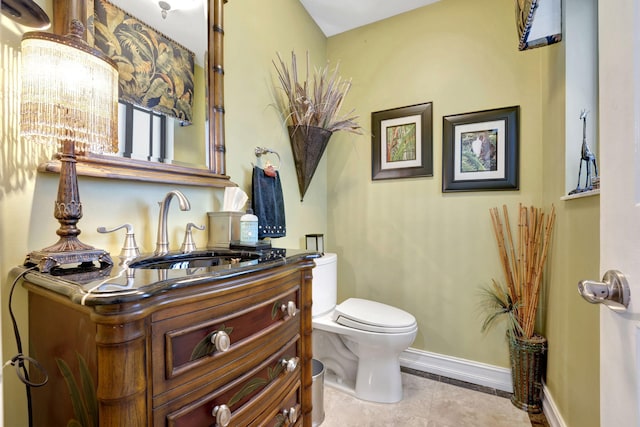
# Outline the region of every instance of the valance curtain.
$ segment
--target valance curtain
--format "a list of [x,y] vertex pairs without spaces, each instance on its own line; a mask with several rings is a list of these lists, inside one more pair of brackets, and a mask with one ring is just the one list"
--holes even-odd
[[119,67],[119,101],[143,107],[176,118],[185,124],[192,123],[192,113],[194,86],[194,53],[105,0],[95,0],[93,22],[96,47],[114,60]]

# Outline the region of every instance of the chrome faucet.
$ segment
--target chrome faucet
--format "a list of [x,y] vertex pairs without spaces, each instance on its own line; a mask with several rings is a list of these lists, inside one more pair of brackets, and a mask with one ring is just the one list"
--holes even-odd
[[184,194],[178,190],[175,190],[168,192],[162,201],[157,203],[160,205],[160,210],[156,248],[154,255],[163,255],[169,253],[169,243],[167,227],[167,219],[168,211],[171,200],[174,196],[178,198],[180,208],[182,211],[186,211],[190,210],[190,203]]

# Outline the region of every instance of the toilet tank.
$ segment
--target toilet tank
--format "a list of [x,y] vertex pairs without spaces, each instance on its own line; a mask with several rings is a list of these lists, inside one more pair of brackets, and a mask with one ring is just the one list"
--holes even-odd
[[326,253],[321,257],[314,259],[316,265],[312,271],[313,276],[312,289],[312,297],[313,301],[312,308],[312,316],[321,315],[333,310],[337,302],[337,254],[333,253]]

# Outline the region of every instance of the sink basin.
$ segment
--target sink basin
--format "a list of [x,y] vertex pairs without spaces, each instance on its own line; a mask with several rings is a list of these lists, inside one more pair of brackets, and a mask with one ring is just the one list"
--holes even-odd
[[134,259],[128,266],[135,269],[190,269],[204,267],[214,267],[218,266],[238,264],[250,261],[258,262],[262,254],[260,253],[227,251],[223,252],[219,252],[207,251],[208,252],[178,253],[173,254],[144,256]]

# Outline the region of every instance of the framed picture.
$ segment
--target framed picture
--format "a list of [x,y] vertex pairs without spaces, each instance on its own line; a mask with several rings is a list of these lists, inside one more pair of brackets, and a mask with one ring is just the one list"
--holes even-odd
[[519,41],[518,49],[522,51],[556,43],[562,41],[562,0],[556,0],[544,1],[540,0],[520,0],[515,2],[516,12],[516,24]]
[[433,176],[432,121],[432,102],[386,110],[372,113],[372,179],[376,180],[415,177]]
[[503,108],[448,116],[443,117],[443,192],[490,190],[518,190],[519,130],[519,106]]

